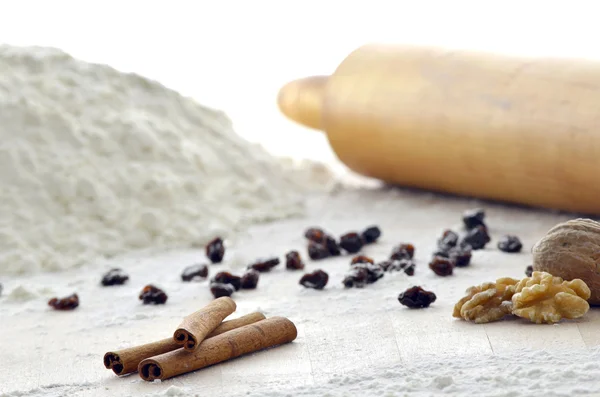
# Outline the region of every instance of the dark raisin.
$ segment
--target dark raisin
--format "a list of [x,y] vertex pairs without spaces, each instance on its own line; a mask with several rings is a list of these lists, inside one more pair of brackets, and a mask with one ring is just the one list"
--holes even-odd
[[472,255],[472,249],[470,245],[464,244],[460,244],[458,247],[452,248],[449,252],[449,259],[451,259],[456,267],[464,267],[469,265]]
[[442,248],[439,248],[435,251],[434,251],[432,255],[433,257],[438,256],[448,258],[450,258],[450,248],[446,249]]
[[240,289],[241,285],[241,277],[232,274],[228,272],[220,272],[215,275],[211,281],[211,283],[217,283],[228,284],[232,285],[235,289],[236,291]]
[[310,241],[308,245],[308,256],[313,260],[319,260],[324,259],[330,256],[330,252],[325,245],[312,241]]
[[381,235],[381,230],[376,226],[372,226],[367,228],[361,233],[361,235],[363,240],[365,244],[369,244],[373,243],[377,241]]
[[364,244],[361,236],[358,233],[352,232],[342,235],[340,238],[339,246],[343,249],[349,253],[355,253],[359,252],[362,248]]
[[227,284],[214,282],[210,282],[210,290],[216,300],[216,298],[227,296],[230,296],[234,293],[235,289],[231,284]]
[[352,258],[351,263],[351,265],[361,263],[369,263],[373,264],[374,262],[372,258],[363,255],[359,255]]
[[113,268],[106,273],[103,277],[101,283],[103,286],[107,286],[122,285],[128,281],[129,277],[122,269],[118,268]]
[[532,277],[533,270],[533,266],[530,265],[526,267],[525,273],[527,277]]
[[223,260],[225,249],[223,244],[223,240],[219,237],[218,237],[213,240],[207,244],[206,249],[206,255],[212,263],[219,263]]
[[241,279],[241,288],[244,289],[255,289],[257,286],[259,279],[259,274],[260,273],[255,270],[249,270],[245,272]]
[[437,275],[442,276],[448,276],[453,274],[454,263],[450,259],[437,256],[433,258],[429,264],[429,268]]
[[384,271],[397,270],[394,268],[395,269],[390,268],[395,265],[393,264],[398,261],[390,260],[384,260],[386,261],[379,262],[378,264]]
[[247,269],[252,269],[257,271],[260,272],[268,272],[273,268],[280,264],[280,259],[275,257],[271,258],[263,259],[260,259],[256,261],[252,264],[248,265]]
[[378,266],[382,268],[385,271],[398,271],[403,270],[405,261],[406,262],[410,260],[387,260],[382,262],[378,263]]
[[483,249],[487,243],[488,243],[492,240],[488,234],[487,229],[484,225],[479,225],[469,231],[464,237],[461,243],[463,244],[467,244],[471,246],[473,250]]
[[48,301],[48,305],[57,310],[65,311],[69,310],[73,310],[79,306],[79,300],[78,295],[75,293],[71,295],[60,299],[55,297]]
[[409,243],[402,243],[397,246],[393,249],[391,254],[390,259],[394,260],[407,259],[412,259],[414,255],[415,249],[414,245],[413,245]]
[[331,256],[340,256],[341,254],[340,248],[338,244],[334,238],[332,236],[326,235],[323,241],[325,246],[327,250]]
[[369,275],[368,281],[369,283],[373,283],[385,276],[384,275],[384,273],[383,269],[379,266],[375,264],[360,264],[357,266],[366,267]]
[[326,237],[325,232],[320,228],[314,227],[310,227],[312,228],[307,229],[304,234],[305,238],[311,241],[320,242]]
[[398,300],[401,304],[410,308],[425,308],[430,306],[430,304],[436,301],[436,295],[432,292],[425,290],[419,286],[414,286],[399,294]]
[[207,277],[209,272],[208,270],[208,266],[204,264],[195,264],[189,266],[184,269],[181,275],[181,279],[186,282],[191,281],[198,278],[203,279]]
[[442,235],[438,240],[437,242],[438,246],[442,249],[448,249],[452,247],[454,247],[458,244],[459,236],[459,235],[451,230],[450,231],[449,229],[444,231]]
[[346,274],[342,282],[346,288],[363,288],[367,284],[369,276],[367,269],[363,267],[354,267]]
[[302,285],[307,288],[319,289],[323,289],[326,285],[328,281],[329,277],[327,273],[321,270],[316,270],[311,273],[306,273],[308,274],[303,275],[299,282]]
[[477,208],[478,209],[473,209],[463,212],[463,222],[467,230],[470,230],[480,225],[485,225],[484,220],[485,216],[485,212],[481,209]]
[[304,269],[305,266],[302,260],[298,251],[291,251],[286,254],[286,268],[292,270],[299,270]]
[[513,253],[520,252],[522,248],[522,244],[520,240],[517,236],[511,235],[504,235],[500,240],[497,245],[501,251],[509,253]]
[[366,270],[368,274],[367,283],[373,283],[375,282],[384,276],[384,270],[378,265],[370,263],[357,263],[352,265],[351,264],[352,268],[362,268]]
[[144,287],[139,296],[139,299],[143,301],[143,304],[163,304],[167,301],[168,297],[164,291],[157,287],[153,285],[148,285]]
[[379,263],[379,265],[383,270],[387,272],[396,271],[404,271],[406,274],[411,276],[414,275],[416,264],[410,259],[401,259],[399,260],[390,260]]

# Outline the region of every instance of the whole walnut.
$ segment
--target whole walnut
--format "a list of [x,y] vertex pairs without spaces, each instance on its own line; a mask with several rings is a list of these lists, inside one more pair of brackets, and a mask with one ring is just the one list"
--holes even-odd
[[567,280],[580,279],[584,281],[590,289],[591,293],[588,303],[594,305],[600,305],[600,223],[589,219],[575,219],[557,225],[548,231],[547,235],[535,244],[532,250],[533,256],[533,271],[542,271]]

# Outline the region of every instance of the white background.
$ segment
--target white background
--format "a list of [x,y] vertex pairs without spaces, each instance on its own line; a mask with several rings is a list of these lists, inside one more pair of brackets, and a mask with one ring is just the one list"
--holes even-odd
[[333,156],[322,134],[296,125],[279,114],[276,104],[277,90],[289,80],[309,75],[331,73],[349,52],[366,42],[383,41],[460,46],[512,52],[577,56],[596,56],[600,51],[600,13],[596,2],[558,1],[338,1],[292,0],[134,1],[22,1],[0,1],[0,42],[16,45],[37,45],[58,47],[83,60],[106,63],[123,71],[131,71],[147,76],[196,99],[201,103],[222,109],[232,117],[239,133],[252,141],[259,142],[274,153],[327,160]]

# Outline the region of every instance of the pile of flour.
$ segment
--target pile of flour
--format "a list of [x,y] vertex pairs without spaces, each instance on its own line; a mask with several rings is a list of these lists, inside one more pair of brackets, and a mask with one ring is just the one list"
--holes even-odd
[[221,112],[207,108],[155,82],[134,74],[125,74],[107,66],[82,62],[56,49],[0,46],[0,251],[0,275],[71,268],[99,256],[110,256],[136,249],[180,248],[203,244],[216,233],[227,236],[251,223],[297,215],[303,212],[302,194],[321,185],[327,177],[319,167],[303,171],[291,168],[288,161],[272,157],[260,147],[249,143],[237,136],[229,119]]

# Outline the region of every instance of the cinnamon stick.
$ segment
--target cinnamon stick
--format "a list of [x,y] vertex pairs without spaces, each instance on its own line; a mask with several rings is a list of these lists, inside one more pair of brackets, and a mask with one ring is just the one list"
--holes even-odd
[[236,319],[228,320],[223,322],[209,334],[206,338],[207,339],[246,325],[252,324],[266,319],[263,313],[258,312],[254,312],[247,315],[240,317]]
[[183,347],[186,351],[191,352],[195,351],[203,340],[229,315],[235,311],[236,305],[234,301],[228,297],[221,297],[216,299],[198,311],[186,316],[175,332],[173,338],[175,342]]
[[272,317],[253,324],[247,325],[203,341],[193,353],[180,349],[143,360],[139,365],[138,371],[143,380],[150,381],[157,379],[164,380],[179,375],[190,372],[253,352],[293,341],[297,335],[296,327],[289,319],[281,317]]
[[[172,337],[146,344],[117,351],[106,353],[104,357],[104,364],[107,369],[112,369],[116,375],[125,375],[137,371],[139,363],[144,359],[163,354],[175,350],[180,349],[181,345],[177,344]],[[210,338],[243,326],[255,323],[265,319],[263,313],[255,312],[238,318],[225,321],[209,334],[206,338]]]

